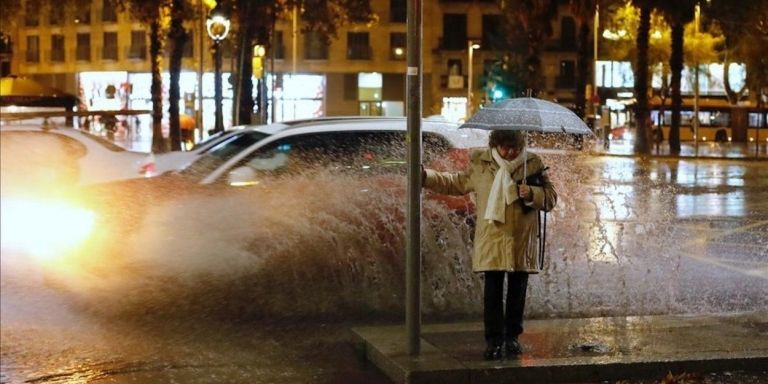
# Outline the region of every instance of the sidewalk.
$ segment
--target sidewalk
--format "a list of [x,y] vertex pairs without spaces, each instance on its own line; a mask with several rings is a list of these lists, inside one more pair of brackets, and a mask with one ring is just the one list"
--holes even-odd
[[407,334],[404,326],[365,327],[352,329],[364,346],[366,357],[396,383],[495,383],[510,382],[543,383],[563,382],[570,383],[650,377],[662,377],[668,372],[711,372],[731,370],[765,371],[768,363],[768,312],[757,312],[702,315],[679,315],[539,320],[526,321],[526,332],[519,338],[525,351],[521,358],[485,362],[481,356],[484,349],[482,323],[437,324],[421,326],[421,355],[409,356],[407,349]]
[[[761,142],[757,147],[755,143],[736,143],[700,142],[698,146],[698,154],[694,142],[681,142],[681,150],[679,155],[671,155],[668,142],[665,141],[658,146],[654,145],[651,150],[651,156],[656,157],[677,157],[684,158],[688,157],[711,158],[716,158],[721,159],[725,158],[751,160],[768,160],[768,142]],[[609,148],[604,147],[602,141],[598,141],[590,151],[590,153],[597,155],[630,156],[634,155],[633,141],[623,140],[618,140],[610,143]]]

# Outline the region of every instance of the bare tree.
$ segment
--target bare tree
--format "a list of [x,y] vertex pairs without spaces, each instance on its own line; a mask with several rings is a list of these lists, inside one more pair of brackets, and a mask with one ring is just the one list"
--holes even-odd
[[313,31],[327,44],[336,37],[339,28],[352,23],[372,23],[377,19],[371,8],[368,0],[228,0],[222,2],[222,6],[230,12],[234,21],[233,39],[238,42],[238,68],[236,72],[239,100],[238,119],[241,124],[250,124],[255,102],[252,97],[253,85],[252,78],[253,74],[252,59],[254,45],[259,44],[265,46],[267,50],[271,49],[271,38],[275,21],[282,16],[290,14],[295,7],[300,18],[302,32]]
[[570,4],[572,10],[578,21],[578,49],[576,87],[576,95],[575,102],[576,112],[580,117],[584,117],[587,109],[586,88],[588,81],[590,63],[594,64],[590,59],[589,55],[592,41],[591,31],[594,26],[594,16],[600,1],[596,0],[571,0]]
[[149,28],[151,72],[152,76],[150,91],[152,102],[152,129],[153,133],[152,142],[152,151],[158,153],[165,152],[167,149],[162,134],[162,83],[161,70],[163,45],[164,39],[163,16],[168,8],[167,1],[143,0],[113,0],[120,11],[130,14],[134,18]]
[[680,154],[680,131],[682,100],[681,89],[681,83],[684,60],[684,36],[685,24],[693,20],[696,0],[681,0],[674,2],[660,2],[657,6],[660,11],[664,14],[671,27],[671,54],[670,59],[671,79],[670,86],[672,103],[671,108],[672,113],[669,138],[670,153],[675,154]]
[[636,137],[634,145],[634,152],[641,154],[650,154],[650,148],[649,125],[650,121],[648,101],[649,77],[649,44],[651,13],[656,2],[655,0],[633,0],[634,4],[639,8],[640,12],[639,24],[636,37],[636,49],[635,82],[634,87],[636,100],[635,111]]
[[510,25],[510,59],[519,62],[520,65],[513,65],[509,67],[522,67],[525,71],[525,86],[535,94],[544,88],[543,81],[544,77],[541,68],[541,53],[545,40],[553,34],[552,23],[557,14],[558,1],[554,0],[499,0],[499,5]]
[[170,26],[168,32],[170,46],[169,65],[169,126],[170,148],[173,151],[181,150],[181,133],[179,104],[180,96],[180,85],[179,83],[182,66],[182,62],[185,46],[190,38],[190,34],[184,27],[185,20],[192,20],[197,18],[195,11],[201,11],[186,0],[170,0],[169,6],[170,16]]

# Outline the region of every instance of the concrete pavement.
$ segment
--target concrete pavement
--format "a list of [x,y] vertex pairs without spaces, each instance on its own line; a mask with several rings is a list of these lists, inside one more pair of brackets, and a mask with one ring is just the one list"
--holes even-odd
[[481,358],[484,347],[482,323],[435,324],[422,326],[421,353],[417,356],[409,356],[407,349],[407,334],[404,326],[365,327],[352,329],[364,347],[366,357],[397,383],[513,383],[594,382],[642,377],[659,378],[670,372],[712,372],[729,370],[766,371],[768,366],[768,311],[740,313],[617,317],[533,320],[526,321],[526,330],[520,340],[525,351],[522,357],[486,362]]

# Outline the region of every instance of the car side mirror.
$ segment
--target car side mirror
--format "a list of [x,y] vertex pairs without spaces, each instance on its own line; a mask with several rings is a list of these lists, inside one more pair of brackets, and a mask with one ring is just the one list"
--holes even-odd
[[251,167],[245,166],[241,166],[229,172],[228,177],[228,184],[235,187],[248,186],[255,185],[259,183],[257,175],[255,171]]

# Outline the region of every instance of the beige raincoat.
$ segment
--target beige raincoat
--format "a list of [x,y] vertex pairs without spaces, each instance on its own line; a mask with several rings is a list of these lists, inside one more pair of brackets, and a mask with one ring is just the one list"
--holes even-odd
[[[461,195],[471,192],[476,192],[476,202],[477,222],[474,241],[473,272],[492,271],[519,271],[538,274],[538,210],[550,211],[557,203],[557,193],[545,172],[543,186],[531,186],[533,201],[526,204],[533,209],[524,214],[522,201],[518,200],[507,206],[505,223],[491,222],[484,217],[490,191],[498,166],[492,157],[490,149],[473,150],[468,170],[461,172],[439,172],[427,169],[424,187],[439,193],[453,195]],[[528,175],[536,174],[544,168],[541,158],[534,154],[528,153],[527,168]],[[522,165],[512,171],[512,178],[517,181],[522,180],[524,169]]]

